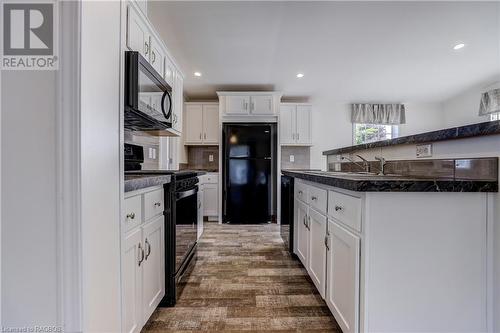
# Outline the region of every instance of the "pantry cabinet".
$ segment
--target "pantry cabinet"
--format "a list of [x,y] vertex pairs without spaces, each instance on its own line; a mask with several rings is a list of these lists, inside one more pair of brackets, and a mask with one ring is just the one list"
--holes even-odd
[[280,107],[280,117],[279,121],[280,125],[280,145],[305,146],[310,146],[312,141],[311,133],[312,129],[311,128],[312,106],[308,104],[282,103]]
[[219,145],[219,107],[217,103],[185,103],[185,114],[186,128],[185,145]]

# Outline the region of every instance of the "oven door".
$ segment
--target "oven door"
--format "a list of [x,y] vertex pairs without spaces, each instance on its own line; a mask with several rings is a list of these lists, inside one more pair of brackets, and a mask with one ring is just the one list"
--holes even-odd
[[131,117],[131,123],[142,130],[168,128],[172,128],[172,89],[159,73],[137,52],[133,51],[126,51],[126,73],[125,77],[126,91],[126,99],[125,101],[126,111],[135,115],[135,117]]
[[186,258],[190,253],[195,245],[197,240],[198,204],[197,200],[198,186],[195,186],[184,191],[176,192],[176,219],[175,224],[176,228],[175,235],[176,240],[175,257],[176,264],[175,271],[176,275],[183,265]]

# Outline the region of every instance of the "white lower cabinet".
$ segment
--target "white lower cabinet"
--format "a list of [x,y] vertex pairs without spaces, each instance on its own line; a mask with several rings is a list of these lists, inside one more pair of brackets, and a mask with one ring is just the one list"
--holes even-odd
[[138,228],[125,237],[122,256],[122,270],[123,286],[122,299],[123,305],[122,326],[123,332],[130,333],[141,331],[143,319],[143,312],[141,296],[142,280],[142,269],[140,264],[142,253],[142,230]]
[[[126,221],[122,224],[125,225],[122,250],[122,331],[129,333],[140,332],[143,326],[157,307],[165,294],[165,254],[164,231],[164,217],[161,211],[149,219],[145,220],[146,213],[135,210],[135,217],[138,221],[138,225],[131,230],[126,228]],[[143,206],[148,207],[158,201],[159,192],[161,188],[139,192],[126,198],[126,202],[135,202],[138,198],[143,201]],[[132,215],[129,211],[126,215]]]
[[204,187],[202,184],[198,193],[198,199],[197,197],[198,203],[197,202],[198,207],[198,211],[197,228],[197,239],[200,239],[203,233],[204,228],[203,224],[204,198]]
[[309,244],[308,251],[309,257],[307,266],[307,270],[312,280],[322,297],[325,298],[326,263],[327,265],[326,256],[327,256],[325,243],[326,241],[327,217],[311,208],[309,208],[308,220],[309,230]]
[[328,239],[329,245],[328,247],[326,265],[328,270],[327,275],[328,277],[326,289],[326,303],[334,315],[341,328],[343,333],[351,333],[358,332],[359,316],[359,288],[360,266],[360,238],[333,221],[328,219]]
[[297,244],[296,253],[298,257],[306,268],[308,267],[308,262],[309,254],[308,256],[309,246],[309,234],[307,217],[308,211],[308,206],[300,200],[295,200],[295,223],[297,231]]
[[143,314],[145,319],[149,318],[156,308],[165,294],[165,280],[164,257],[164,217],[161,215],[153,221],[146,224],[143,228],[144,249],[143,274]]

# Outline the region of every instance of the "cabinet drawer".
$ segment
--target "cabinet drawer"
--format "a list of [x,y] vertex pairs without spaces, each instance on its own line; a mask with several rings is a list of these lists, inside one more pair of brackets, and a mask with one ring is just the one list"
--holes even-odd
[[356,197],[333,191],[329,191],[328,197],[328,214],[332,217],[357,231],[361,232],[361,215],[362,206],[361,199]]
[[139,225],[142,221],[142,210],[141,195],[131,197],[124,199],[124,210],[125,208],[124,217],[125,231],[131,230],[134,227]]
[[164,207],[164,199],[163,197],[164,193],[164,189],[160,189],[144,194],[144,208],[145,220],[148,220],[153,217],[163,213]]
[[305,203],[308,203],[308,193],[309,193],[308,189],[308,185],[296,179],[294,193],[295,198],[300,200]]
[[218,184],[218,174],[208,174],[204,176],[204,183],[209,184]]
[[327,190],[321,189],[313,186],[309,186],[309,199],[308,203],[316,210],[325,214],[327,213]]

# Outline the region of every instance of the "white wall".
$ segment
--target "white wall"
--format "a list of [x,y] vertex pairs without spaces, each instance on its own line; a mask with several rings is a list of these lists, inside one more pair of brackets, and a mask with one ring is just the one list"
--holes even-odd
[[[311,148],[311,168],[316,169],[326,169],[326,159],[321,152],[332,149],[352,145],[353,126],[350,117],[351,108],[349,103],[340,103],[327,99],[312,99],[313,109],[312,129],[313,129],[312,137],[313,145]],[[400,126],[399,136],[405,136],[443,128],[444,122],[441,103],[405,103],[406,107],[406,124]]]
[[4,71],[2,75],[1,108],[2,112],[1,133],[1,170],[2,186],[1,190],[2,224],[1,253],[2,327],[13,327],[41,325],[58,325],[57,310],[58,287],[57,283],[56,238],[56,140],[56,71]]
[[120,109],[121,99],[120,90],[121,58],[120,29],[121,1],[84,1],[82,5],[81,106],[81,138],[82,216],[83,324],[85,332],[118,332],[121,326],[120,301],[120,186]]
[[481,95],[484,92],[494,88],[500,88],[500,80],[499,82],[479,85],[461,93],[443,102],[444,128],[459,126],[487,121],[490,120],[488,116],[480,117],[478,114]]

